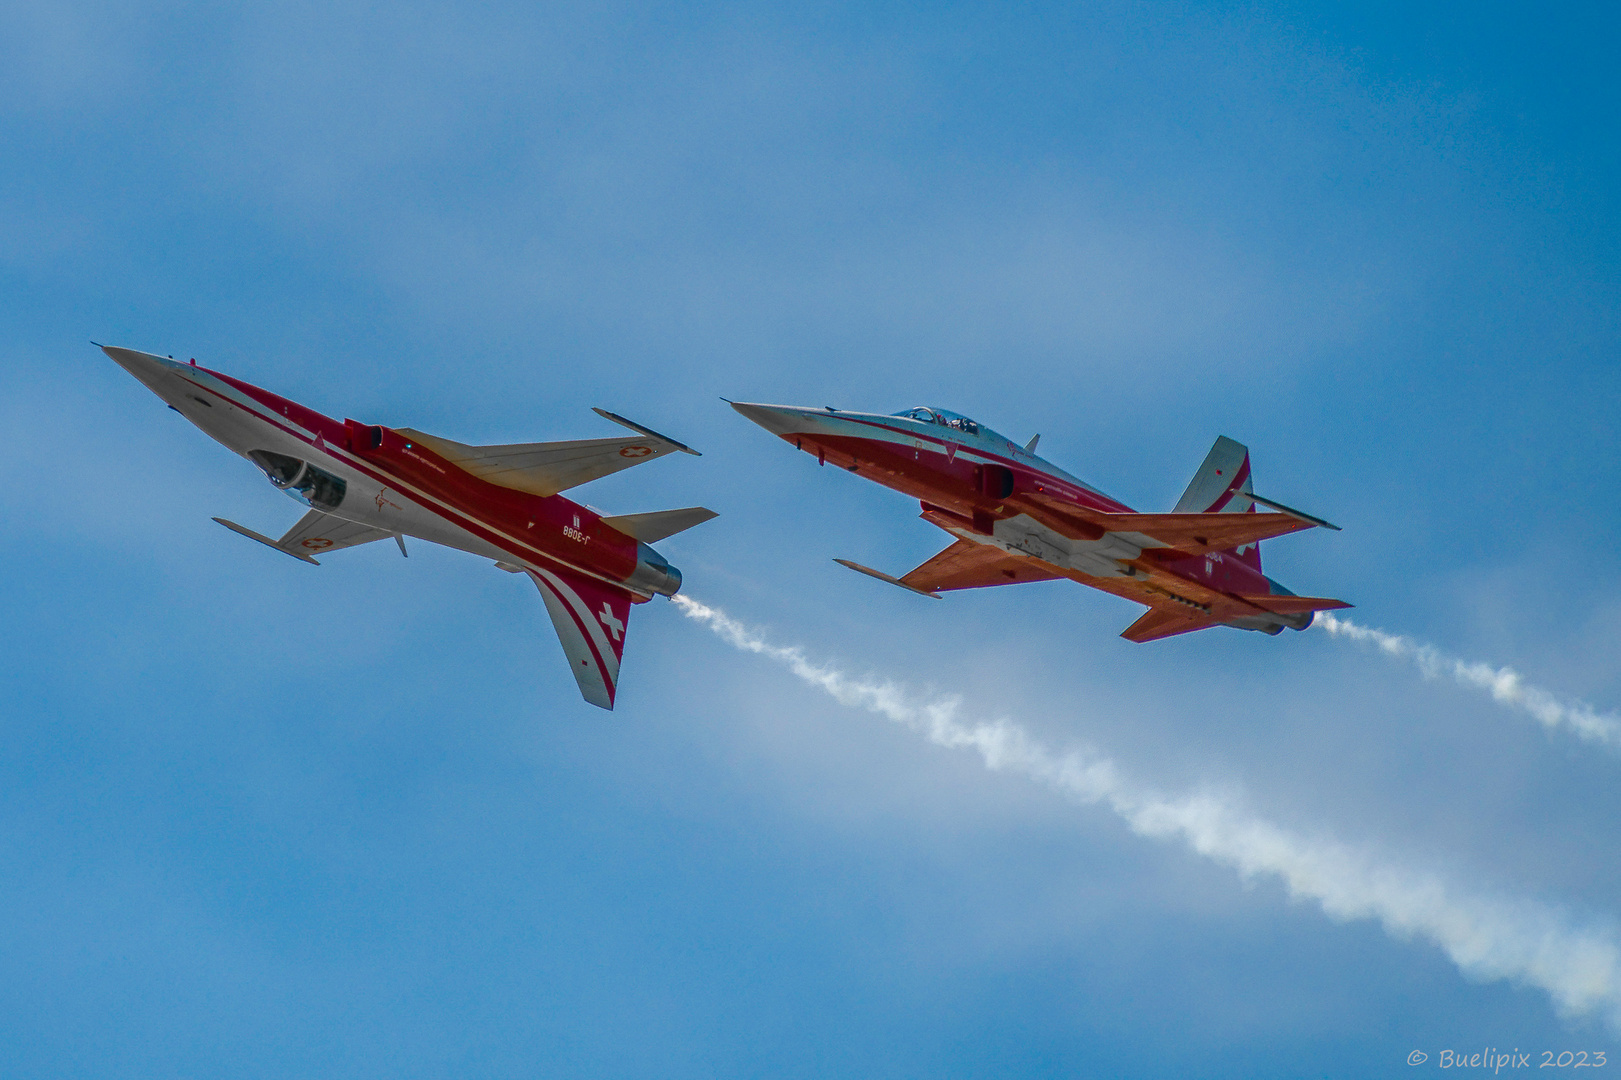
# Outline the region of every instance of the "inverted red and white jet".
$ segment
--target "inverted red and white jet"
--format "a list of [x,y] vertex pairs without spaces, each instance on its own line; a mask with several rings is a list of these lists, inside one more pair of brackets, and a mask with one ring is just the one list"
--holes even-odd
[[[922,501],[922,517],[958,538],[950,547],[900,578],[842,559],[836,561],[862,573],[938,599],[939,592],[1065,577],[1149,606],[1121,635],[1139,643],[1219,625],[1276,634],[1284,628],[1305,629],[1317,611],[1350,607],[1340,600],[1295,595],[1261,573],[1259,541],[1314,526],[1338,527],[1252,493],[1248,449],[1231,439],[1219,438],[1171,514],[1140,514],[1034,454],[1039,436],[1022,447],[968,418],[942,409],[916,408],[894,415],[732,402],[736,411],[809,454]],[[1255,503],[1280,512],[1256,513]]]
[[406,535],[489,558],[504,571],[527,574],[539,589],[585,700],[604,709],[612,709],[631,605],[680,590],[681,574],[648,545],[717,516],[702,506],[606,518],[558,493],[672,452],[698,453],[680,443],[605,410],[594,411],[636,433],[630,437],[474,447],[407,429],[340,421],[229,376],[160,356],[104,345],[102,350],[197,427],[262,470],[272,483],[308,509],[286,534],[275,540],[235,523],[215,517],[224,526],[312,565],[314,554],[392,538],[404,555]]

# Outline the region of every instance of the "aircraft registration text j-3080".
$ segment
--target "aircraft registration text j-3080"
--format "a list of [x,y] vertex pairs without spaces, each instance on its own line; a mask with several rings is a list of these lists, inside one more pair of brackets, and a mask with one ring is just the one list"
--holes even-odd
[[679,591],[682,575],[649,545],[717,516],[702,506],[607,518],[562,496],[560,492],[669,453],[697,451],[615,414],[594,410],[635,433],[630,437],[489,446],[470,446],[411,430],[335,420],[260,388],[190,363],[105,345],[103,351],[204,432],[259,467],[275,486],[308,508],[303,517],[278,540],[217,517],[221,525],[313,565],[312,554],[393,538],[404,555],[406,535],[493,559],[500,569],[528,575],[538,587],[585,700],[607,710],[613,707],[630,605]]
[[[1253,493],[1248,449],[1231,439],[1220,437],[1170,514],[1140,514],[1034,454],[1039,436],[1022,447],[959,413],[920,407],[890,416],[821,408],[730,403],[739,413],[809,454],[921,500],[922,517],[958,538],[950,547],[900,578],[845,560],[836,561],[862,573],[935,598],[942,591],[996,586],[1065,577],[1149,606],[1121,635],[1140,643],[1221,624],[1271,634],[1309,626],[1316,611],[1350,607],[1337,599],[1296,596],[1261,572],[1259,541],[1314,526],[1338,527]],[[1256,503],[1280,512],[1259,515]]]

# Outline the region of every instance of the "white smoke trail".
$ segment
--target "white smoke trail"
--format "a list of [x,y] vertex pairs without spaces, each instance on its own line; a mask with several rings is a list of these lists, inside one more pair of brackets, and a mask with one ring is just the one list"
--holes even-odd
[[1599,1015],[1621,1032],[1621,945],[1606,927],[1575,925],[1564,913],[1542,904],[1460,894],[1433,875],[1384,864],[1333,840],[1304,838],[1249,813],[1219,795],[1203,793],[1171,798],[1130,784],[1108,758],[1077,749],[1057,754],[1009,720],[977,721],[960,718],[960,701],[949,697],[925,701],[893,682],[851,677],[829,665],[812,663],[799,648],[774,645],[726,614],[682,595],[673,599],[685,615],[704,624],[737,649],[771,658],[844,705],[863,708],[918,732],[939,746],[977,751],[989,769],[1026,775],[1083,804],[1107,806],[1141,836],[1180,840],[1200,854],[1236,869],[1242,877],[1268,875],[1281,880],[1292,897],[1315,900],[1330,917],[1340,920],[1374,919],[1399,940],[1418,936],[1439,945],[1465,975],[1482,980],[1510,980],[1543,989],[1563,1015]]
[[1472,663],[1447,655],[1426,644],[1358,625],[1326,613],[1320,613],[1314,621],[1331,635],[1373,645],[1390,657],[1412,661],[1426,678],[1449,677],[1463,687],[1487,691],[1498,703],[1525,711],[1551,731],[1566,725],[1582,739],[1621,751],[1621,718],[1614,713],[1601,714],[1584,701],[1565,698],[1525,682],[1519,673],[1508,667],[1495,668],[1480,662]]

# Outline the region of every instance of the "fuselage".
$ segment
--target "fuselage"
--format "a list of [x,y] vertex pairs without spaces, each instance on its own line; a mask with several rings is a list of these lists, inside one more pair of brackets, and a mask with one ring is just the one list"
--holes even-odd
[[[1273,632],[1284,623],[1238,598],[1284,591],[1236,552],[1190,553],[1169,548],[1138,534],[1106,531],[1089,514],[1133,514],[1133,509],[983,425],[946,410],[921,408],[894,415],[811,408],[734,403],[735,410],[825,464],[833,465],[920,500],[923,517],[961,539],[992,545],[1039,561],[1058,575],[1152,606],[1169,600],[1191,605],[1234,625]],[[1233,478],[1234,489],[1247,479],[1247,473]]]
[[632,602],[643,602],[655,594],[674,595],[681,577],[653,548],[603,523],[599,514],[560,495],[541,496],[488,483],[388,427],[334,419],[267,390],[193,364],[121,349],[108,351],[113,358],[209,436],[255,464],[282,490],[306,507],[363,525],[484,556],[510,571],[570,569],[626,591]]

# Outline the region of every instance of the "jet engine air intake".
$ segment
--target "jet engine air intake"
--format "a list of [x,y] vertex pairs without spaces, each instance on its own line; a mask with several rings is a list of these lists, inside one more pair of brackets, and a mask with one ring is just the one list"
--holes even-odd
[[249,451],[248,457],[263,470],[272,484],[298,501],[311,508],[329,511],[340,506],[346,493],[346,481],[301,459],[265,450]]
[[344,423],[345,429],[345,446],[352,451],[363,454],[384,448],[385,442],[396,449],[403,440],[393,434],[391,430],[380,425],[366,425],[352,419],[346,419]]
[[987,498],[998,500],[1007,498],[1013,494],[1014,486],[1014,474],[1006,467],[987,463],[976,468],[975,476],[979,492]]
[[668,563],[655,549],[644,543],[638,543],[637,550],[638,555],[636,568],[626,583],[632,589],[673,597],[681,588],[682,576],[679,570]]

